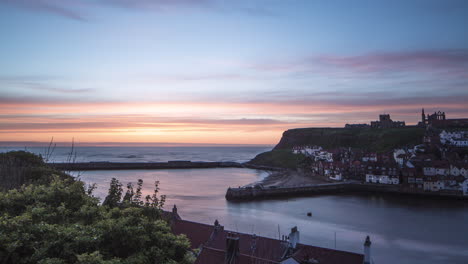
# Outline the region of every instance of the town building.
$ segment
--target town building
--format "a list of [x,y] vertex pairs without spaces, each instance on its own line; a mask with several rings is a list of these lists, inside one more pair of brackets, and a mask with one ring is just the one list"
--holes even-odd
[[439,138],[440,136],[440,142],[443,144],[458,147],[468,147],[468,133],[465,131],[460,131],[448,132],[444,130],[440,133]]
[[463,195],[468,195],[468,179],[464,180],[466,181],[463,181],[462,185],[462,189]]

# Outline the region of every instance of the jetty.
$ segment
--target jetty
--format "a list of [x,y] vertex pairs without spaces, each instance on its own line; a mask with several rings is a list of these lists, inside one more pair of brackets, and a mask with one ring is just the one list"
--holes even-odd
[[210,168],[242,168],[246,167],[241,163],[233,162],[205,162],[179,161],[170,161],[166,162],[134,162],[130,163],[126,162],[90,162],[68,163],[49,163],[49,165],[57,169],[65,171],[82,171],[105,170],[144,170],[167,169],[187,169]]
[[296,197],[333,194],[348,193],[374,193],[381,194],[390,193],[400,195],[407,195],[424,196],[444,198],[454,198],[467,200],[468,196],[463,196],[462,191],[446,190],[439,192],[434,192],[410,189],[403,186],[393,185],[373,184],[363,183],[356,181],[349,181],[347,182],[316,184],[304,185],[298,186],[278,187],[274,186],[270,187],[264,187],[261,185],[250,186],[237,188],[228,188],[225,197],[227,201],[243,201],[267,199],[286,197]]

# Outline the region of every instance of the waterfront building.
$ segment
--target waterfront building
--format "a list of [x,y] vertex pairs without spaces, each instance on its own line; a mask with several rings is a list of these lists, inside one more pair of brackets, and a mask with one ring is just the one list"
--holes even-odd
[[437,177],[425,177],[424,180],[423,184],[423,188],[425,191],[429,191],[436,192],[442,190],[440,189],[444,189],[444,185],[443,181],[439,181]]
[[463,181],[462,185],[461,183],[463,195],[468,195],[468,179],[464,180],[466,181]]

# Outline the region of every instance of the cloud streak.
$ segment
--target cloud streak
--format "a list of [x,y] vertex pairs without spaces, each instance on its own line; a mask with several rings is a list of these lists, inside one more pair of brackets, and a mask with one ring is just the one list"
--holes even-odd
[[318,62],[320,64],[345,68],[360,72],[404,71],[432,71],[436,70],[463,71],[468,71],[468,49],[457,49],[455,50],[409,51],[401,52],[393,52],[375,53],[357,56],[319,56],[311,59],[312,63]]
[[338,55],[313,55],[307,56],[293,60],[280,62],[265,62],[252,65],[250,68],[259,71],[285,73],[295,73],[299,72],[306,73],[331,74],[342,69],[352,73],[371,74],[379,73],[412,72],[432,73],[436,72],[445,74],[453,77],[468,78],[468,49],[447,49],[445,50],[423,50],[392,52],[378,52],[359,55],[348,56]]
[[252,3],[242,3],[237,1],[230,3],[230,1],[208,0],[106,0],[96,1],[74,0],[0,0],[0,4],[11,6],[35,12],[39,12],[51,14],[78,21],[88,21],[88,15],[93,8],[100,7],[112,7],[128,10],[162,12],[176,11],[186,9],[192,9],[207,10],[220,13],[238,12],[254,16],[273,16],[273,12],[268,9],[258,5],[252,5]]
[[23,9],[45,13],[53,14],[70,19],[78,21],[85,21],[87,20],[83,14],[79,12],[74,10],[76,7],[80,6],[80,1],[58,0],[0,0],[0,4],[3,4]]

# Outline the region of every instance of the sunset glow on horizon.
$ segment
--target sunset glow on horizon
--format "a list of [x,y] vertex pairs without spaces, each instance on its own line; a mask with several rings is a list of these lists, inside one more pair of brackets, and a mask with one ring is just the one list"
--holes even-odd
[[390,2],[364,1],[287,1],[218,1],[214,0],[150,1],[110,0],[106,1],[0,0],[0,24],[4,37],[0,46],[0,142],[32,141],[47,142],[53,137],[57,142],[109,142],[211,144],[276,144],[284,130],[303,127],[342,127],[347,123],[367,123],[378,119],[378,114],[389,113],[393,119],[416,125],[422,107],[426,112],[445,111],[449,118],[468,118],[468,36],[465,31],[468,24],[468,1],[394,1]]

